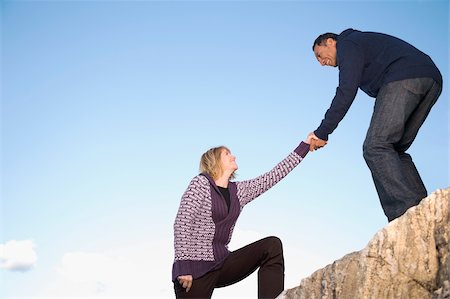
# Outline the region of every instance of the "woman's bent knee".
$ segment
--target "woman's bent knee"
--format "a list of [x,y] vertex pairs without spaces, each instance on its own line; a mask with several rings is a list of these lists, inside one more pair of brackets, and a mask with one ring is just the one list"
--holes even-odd
[[268,250],[275,253],[282,253],[283,251],[282,240],[275,236],[271,236],[264,239],[264,240],[267,245],[266,244]]

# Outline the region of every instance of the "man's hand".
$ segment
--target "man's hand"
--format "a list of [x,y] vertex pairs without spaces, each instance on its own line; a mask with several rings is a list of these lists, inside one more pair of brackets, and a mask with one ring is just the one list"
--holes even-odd
[[193,281],[193,279],[192,275],[182,275],[184,276],[179,276],[177,279],[181,286],[186,289],[186,292],[189,292],[190,288],[191,289]]
[[323,140],[319,138],[312,132],[308,135],[307,141],[311,141],[309,142],[310,146],[310,151],[314,151],[323,147],[327,144],[327,141]]

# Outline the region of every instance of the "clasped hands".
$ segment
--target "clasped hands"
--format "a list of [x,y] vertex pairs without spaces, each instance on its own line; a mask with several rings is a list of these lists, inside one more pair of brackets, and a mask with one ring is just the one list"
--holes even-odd
[[328,142],[319,138],[312,132],[308,135],[306,142],[307,143],[310,145],[310,150],[311,152],[321,148],[325,146],[327,143]]

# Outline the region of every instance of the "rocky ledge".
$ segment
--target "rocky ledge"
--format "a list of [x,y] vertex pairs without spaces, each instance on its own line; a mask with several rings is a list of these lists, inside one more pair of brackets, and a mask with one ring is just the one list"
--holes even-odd
[[309,277],[302,279],[299,286],[285,291],[277,298],[320,299],[357,299],[361,298],[386,299],[397,299],[401,298],[410,299],[439,299],[450,298],[450,260],[449,255],[450,247],[449,243],[450,227],[450,188],[437,190],[422,201],[418,206],[411,208],[403,215],[390,223],[376,234],[364,249],[347,255],[327,266],[315,272]]

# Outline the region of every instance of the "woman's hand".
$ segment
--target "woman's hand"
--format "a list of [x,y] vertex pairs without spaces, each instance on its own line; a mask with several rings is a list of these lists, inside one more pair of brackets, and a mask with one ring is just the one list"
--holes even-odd
[[179,276],[177,279],[181,286],[186,289],[186,292],[189,292],[190,288],[191,289],[193,281],[193,279],[192,275],[182,275],[184,276]]
[[304,142],[310,145],[310,151],[314,151],[323,147],[327,144],[327,141],[323,140],[322,140],[316,136],[312,131],[307,137],[306,141]]
[[315,135],[312,131],[311,133],[309,133],[307,137],[307,138],[303,141],[309,145],[312,143],[312,139],[313,139]]

